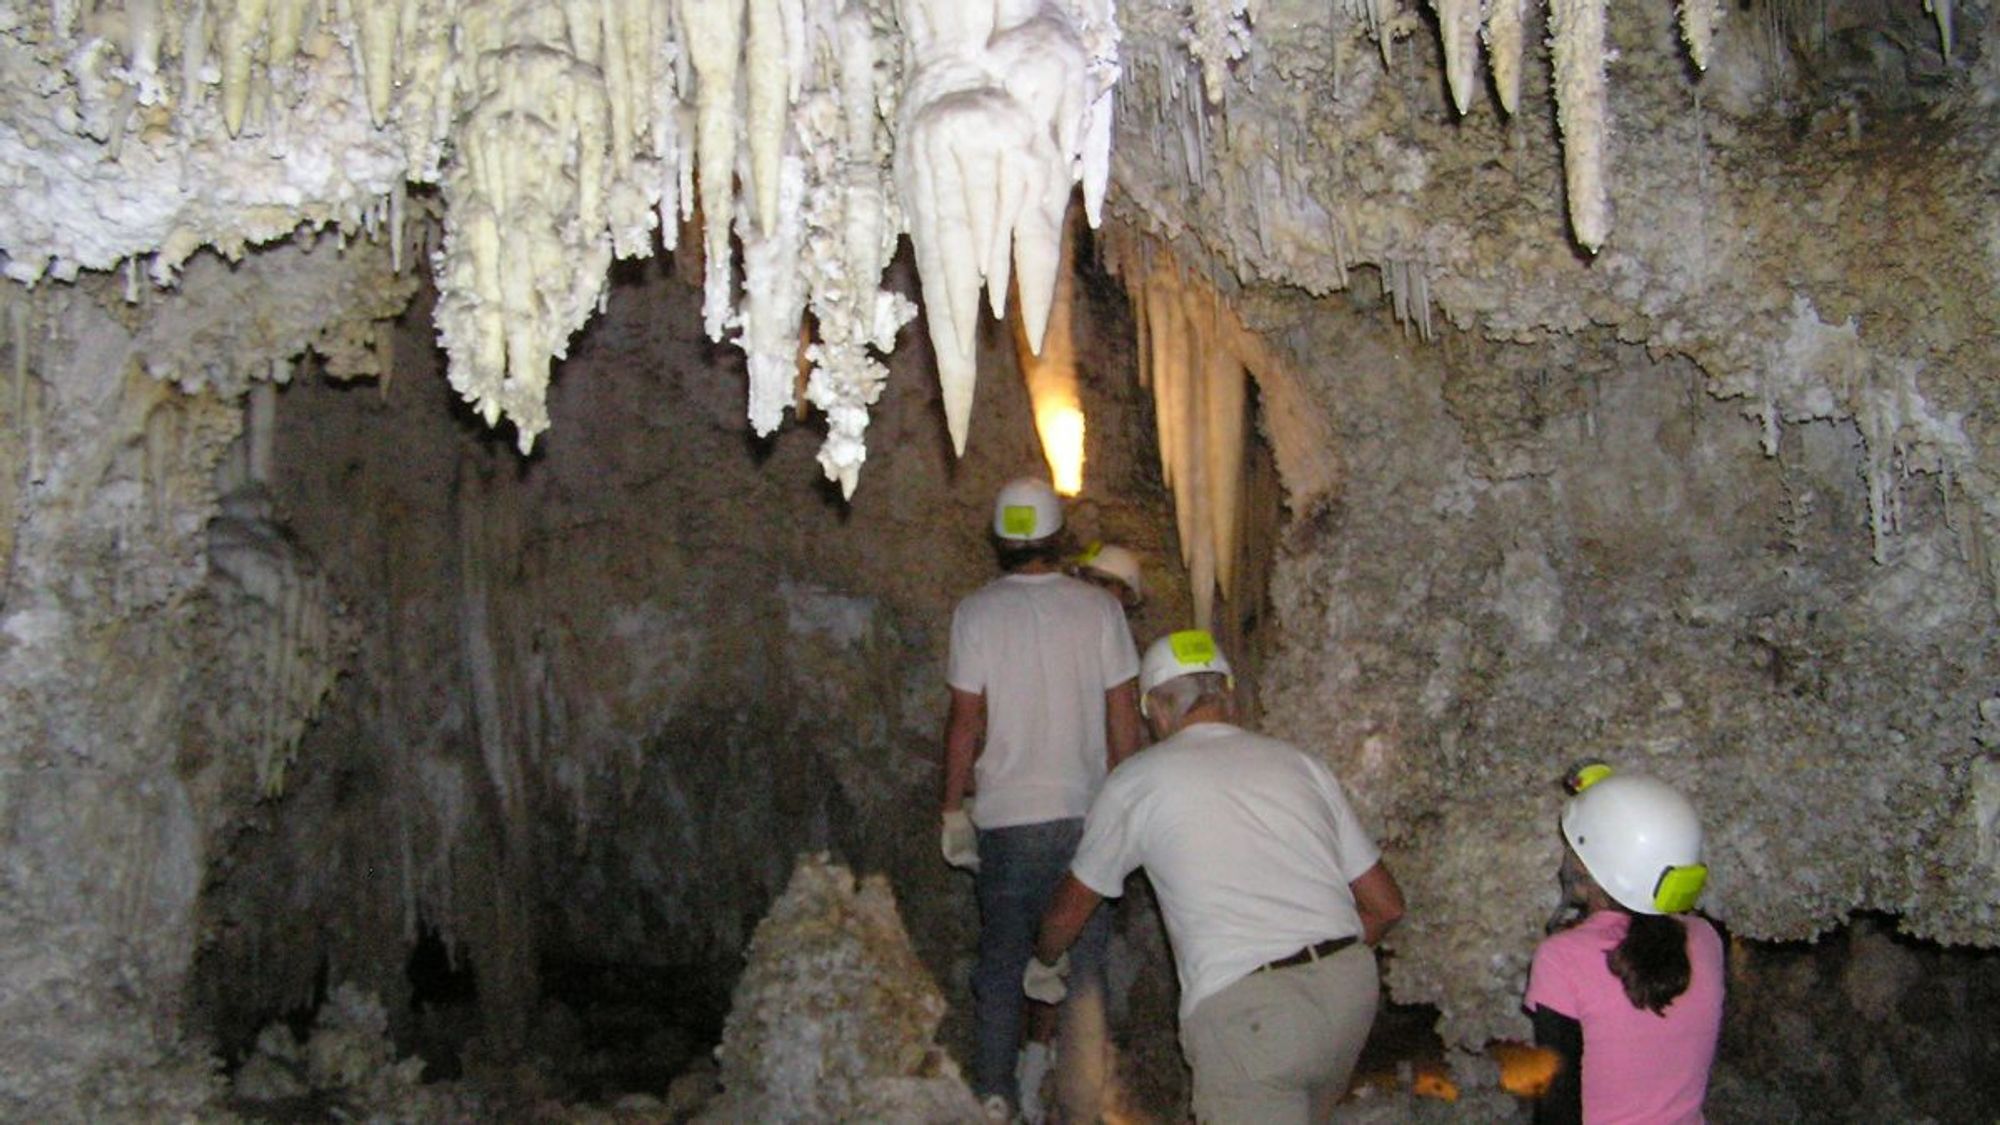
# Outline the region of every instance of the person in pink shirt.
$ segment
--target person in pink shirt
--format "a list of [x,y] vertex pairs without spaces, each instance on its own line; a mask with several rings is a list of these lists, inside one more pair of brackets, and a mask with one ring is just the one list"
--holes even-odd
[[1533,1020],[1537,1044],[1554,1052],[1558,1063],[1555,1078],[1536,1104],[1536,1124],[1699,1123],[1720,1028],[1725,990],[1723,943],[1712,924],[1690,912],[1705,882],[1699,818],[1690,802],[1668,784],[1649,777],[1614,774],[1598,763],[1572,774],[1572,793],[1560,819],[1566,850],[1560,875],[1567,899],[1582,915],[1544,940],[1534,954],[1524,1005]]

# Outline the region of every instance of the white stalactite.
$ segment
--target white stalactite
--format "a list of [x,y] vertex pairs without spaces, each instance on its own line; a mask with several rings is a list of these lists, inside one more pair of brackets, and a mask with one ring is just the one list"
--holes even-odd
[[1609,219],[1603,168],[1608,131],[1604,68],[1605,0],[1550,0],[1548,19],[1553,60],[1553,83],[1564,150],[1565,178],[1572,231],[1579,245],[1595,254],[1608,235]]
[[1488,0],[1483,34],[1497,98],[1503,110],[1510,116],[1517,113],[1521,81],[1521,61],[1524,33],[1524,8],[1527,0]]
[[1721,0],[1679,0],[1681,35],[1689,51],[1690,58],[1698,70],[1706,71],[1709,63],[1711,46],[1717,23],[1723,18],[1724,10]]
[[680,0],[681,25],[697,80],[699,190],[704,232],[704,325],[709,339],[720,341],[731,316],[733,281],[730,246],[737,140],[736,83],[743,46],[744,0]]
[[751,230],[747,212],[740,212],[736,228],[743,247],[745,278],[741,344],[745,353],[748,382],[748,418],[754,432],[761,437],[774,432],[782,421],[783,409],[795,400],[797,331],[806,300],[805,281],[799,268],[804,232],[804,168],[798,156],[786,154],[771,174],[778,191],[771,228]]
[[225,127],[232,136],[240,132],[250,93],[253,64],[263,61],[257,57],[257,49],[264,40],[266,0],[236,0],[227,9],[220,26],[221,71]]
[[1083,143],[1096,135],[1087,115],[1102,95],[1103,66],[1091,66],[1070,16],[1051,0],[1033,6],[982,0],[902,0],[898,10],[907,36],[908,76],[895,159],[895,176],[915,248],[950,433],[957,453],[964,452],[977,373],[974,351],[982,285],[996,314],[1004,310],[1010,274],[1018,274],[1029,340],[1038,350],[1053,292],[1064,208],[1083,165]]
[[1479,0],[1431,0],[1431,5],[1437,16],[1448,85],[1454,103],[1461,116],[1468,111],[1475,89],[1481,14]]
[[798,0],[748,0],[748,37],[745,49],[747,103],[745,126],[750,156],[750,167],[759,229],[771,233],[779,223],[780,189],[779,161],[784,148],[788,113],[795,89],[793,75],[800,66],[801,13]]

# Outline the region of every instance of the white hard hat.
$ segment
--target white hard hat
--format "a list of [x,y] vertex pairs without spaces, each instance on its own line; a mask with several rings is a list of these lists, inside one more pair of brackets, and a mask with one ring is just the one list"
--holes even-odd
[[1199,629],[1189,629],[1168,634],[1158,639],[1149,647],[1142,660],[1140,676],[1140,696],[1142,713],[1145,709],[1145,698],[1161,684],[1185,675],[1200,673],[1216,673],[1227,677],[1231,675],[1230,667],[1210,633]]
[[1061,530],[1063,523],[1063,513],[1060,499],[1052,487],[1042,479],[1025,477],[1013,480],[1004,485],[996,498],[992,530],[999,539],[1018,542],[1030,542],[1046,538]]
[[1705,882],[1707,870],[1701,863],[1702,828],[1693,805],[1669,784],[1650,777],[1605,773],[1590,781],[1565,805],[1561,818],[1562,834],[1594,880],[1620,905],[1635,913],[1649,915],[1679,913],[1691,909]]
[[1102,573],[1120,581],[1129,589],[1135,598],[1143,595],[1140,564],[1137,554],[1120,546],[1095,543],[1079,556],[1077,562],[1080,567]]

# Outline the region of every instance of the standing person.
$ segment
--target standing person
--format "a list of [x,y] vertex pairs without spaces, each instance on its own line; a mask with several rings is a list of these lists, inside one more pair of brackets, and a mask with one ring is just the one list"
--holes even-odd
[[1581,918],[1543,941],[1535,952],[1524,1005],[1532,1018],[1537,1042],[1557,1055],[1556,1077],[1536,1105],[1536,1123],[1699,1123],[1722,1017],[1725,988],[1722,942],[1712,924],[1690,911],[1705,882],[1699,819],[1690,801],[1664,782],[1591,765],[1576,773],[1560,824],[1566,847],[1559,878]]
[[[1032,951],[1039,918],[1075,851],[1086,811],[1109,769],[1136,750],[1141,732],[1136,683],[1138,657],[1118,604],[1102,591],[1061,572],[1066,553],[1061,503],[1048,483],[1025,477],[1005,485],[996,499],[992,532],[1003,575],[963,600],[953,614],[947,681],[950,689],[942,811],[943,849],[948,862],[975,870],[980,919],[978,958],[973,981],[975,1033],[973,1088],[991,1115],[1005,1120],[1019,1107],[1039,1118],[1039,1085],[1049,1066],[1053,1011],[1036,1012],[1036,1034],[1023,1046],[1024,1002],[1019,983]],[[1078,955],[1078,971],[1101,983],[1109,917],[1100,914],[1090,921]]]
[[1075,576],[1101,587],[1118,599],[1128,616],[1143,606],[1144,598],[1140,560],[1135,553],[1123,547],[1099,542],[1093,544],[1077,556],[1074,565]]
[[1190,629],[1161,638],[1148,649],[1141,671],[1142,708],[1159,743],[1115,770],[1091,809],[1072,869],[1043,918],[1034,960],[1024,972],[1023,990],[1042,999],[1063,994],[1070,945],[1103,897],[1119,896],[1128,873],[1145,866],[1163,912],[1180,982],[1180,1041],[1193,1072],[1195,1117],[1202,1122],[1301,1122],[1326,1119],[1344,1089],[1374,1019],[1380,986],[1371,947],[1404,915],[1402,892],[1350,807],[1341,785],[1326,766],[1287,743],[1236,727],[1229,666],[1208,633]]

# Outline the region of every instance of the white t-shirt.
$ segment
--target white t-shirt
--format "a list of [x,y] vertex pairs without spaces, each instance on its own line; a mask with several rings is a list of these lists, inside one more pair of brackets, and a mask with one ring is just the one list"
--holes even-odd
[[1199,723],[1128,760],[1112,773],[1090,811],[1072,870],[1078,880],[1101,895],[1117,898],[1130,871],[1144,865],[1158,897],[1173,949],[1181,988],[1180,1015],[1185,1019],[1201,1001],[1264,964],[1328,939],[1361,934],[1362,926],[1349,884],[1379,861],[1379,852],[1356,818],[1337,779],[1325,765],[1281,741],[1221,723]]
[[1138,675],[1138,658],[1120,605],[1102,589],[1060,573],[1004,575],[962,600],[953,614],[947,680],[952,688],[985,696],[986,740],[975,767],[975,823],[987,829],[1082,817],[1106,774],[1106,691]]

